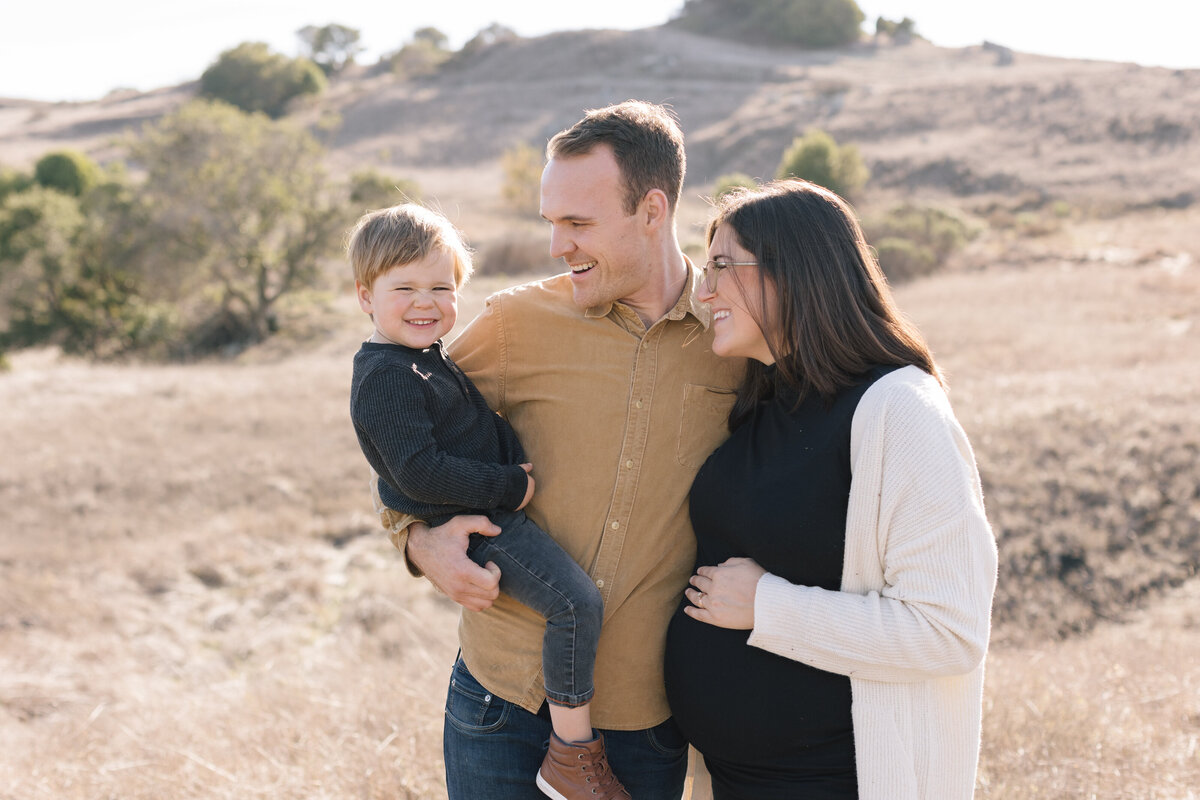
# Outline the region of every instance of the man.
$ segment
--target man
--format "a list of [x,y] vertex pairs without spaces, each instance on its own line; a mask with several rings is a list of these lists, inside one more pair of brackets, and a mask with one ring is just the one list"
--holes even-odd
[[[675,219],[685,168],[682,133],[664,107],[630,101],[592,112],[550,141],[542,183],[541,212],[551,227],[551,255],[564,260],[571,273],[500,292],[449,347],[451,355],[516,430],[532,463],[538,489],[526,511],[586,569],[604,598],[605,614],[595,669],[594,725],[604,737],[611,769],[637,800],[680,797],[686,770],[686,746],[670,718],[663,687],[662,662],[666,627],[694,565],[694,545],[686,500],[695,471],[727,434],[726,419],[743,363],[712,354],[708,310],[693,297],[698,273],[679,249]],[[551,737],[540,670],[544,620],[497,591],[499,569],[474,565],[465,555],[470,533],[492,534],[497,530],[485,517],[461,516],[435,529],[402,519],[392,536],[413,569],[466,609],[460,623],[461,656],[452,673],[445,727],[446,773],[450,799],[540,798],[533,782]]]

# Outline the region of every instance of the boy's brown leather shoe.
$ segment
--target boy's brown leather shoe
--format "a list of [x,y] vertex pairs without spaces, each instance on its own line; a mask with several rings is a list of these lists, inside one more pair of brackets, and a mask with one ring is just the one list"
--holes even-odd
[[567,743],[551,732],[549,749],[537,776],[537,785],[542,792],[555,800],[631,800],[631,796],[612,772],[607,761],[603,738],[599,733],[593,741],[580,743]]

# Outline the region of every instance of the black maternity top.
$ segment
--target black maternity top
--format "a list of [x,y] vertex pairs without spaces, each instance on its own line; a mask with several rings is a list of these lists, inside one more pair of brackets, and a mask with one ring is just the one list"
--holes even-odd
[[[857,798],[849,679],[745,644],[750,631],[722,629],[692,619],[682,612],[686,598],[669,626],[665,668],[667,693],[674,717],[692,744],[704,755],[718,798],[839,798]],[[857,403],[870,384],[892,368],[875,369],[858,385],[842,390],[830,404],[813,393],[796,409],[796,395],[785,389],[757,409],[704,464],[693,482],[689,508],[697,539],[697,566],[714,565],[734,556],[753,557],[765,570],[796,584],[839,590],[841,582],[850,480],[850,426]]]

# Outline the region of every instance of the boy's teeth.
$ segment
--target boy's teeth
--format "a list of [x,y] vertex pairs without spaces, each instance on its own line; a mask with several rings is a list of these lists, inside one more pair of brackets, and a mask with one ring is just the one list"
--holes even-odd
[[595,266],[596,262],[590,262],[583,264],[570,267],[574,273],[580,273],[589,270]]

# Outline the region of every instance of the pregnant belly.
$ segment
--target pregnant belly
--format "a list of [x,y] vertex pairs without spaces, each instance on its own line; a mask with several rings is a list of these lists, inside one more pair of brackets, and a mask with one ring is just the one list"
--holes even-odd
[[679,610],[668,628],[665,668],[667,696],[675,719],[691,743],[705,755],[748,765],[776,763],[795,758],[798,753],[809,752],[819,761],[832,742],[843,741],[852,729],[849,679],[746,645],[749,631],[727,630],[695,621]]

